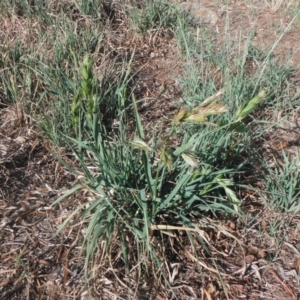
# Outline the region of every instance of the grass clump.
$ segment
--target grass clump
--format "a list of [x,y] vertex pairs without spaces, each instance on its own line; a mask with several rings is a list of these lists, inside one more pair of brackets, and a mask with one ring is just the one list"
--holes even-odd
[[266,193],[264,196],[266,203],[270,206],[276,209],[282,210],[283,212],[294,213],[298,213],[300,208],[298,201],[300,193],[300,175],[298,170],[299,162],[299,158],[297,154],[296,157],[292,158],[288,157],[283,151],[283,161],[280,159],[276,160],[275,166],[272,168],[268,168],[268,171],[266,175]]
[[132,21],[133,26],[140,34],[145,35],[149,31],[156,31],[159,29],[166,29],[171,30],[177,28],[178,16],[178,11],[174,5],[161,0],[157,1],[139,1],[129,6],[129,14]]
[[[95,82],[91,70],[92,61],[86,57],[80,69],[82,79],[79,92],[75,97],[72,104],[72,123],[76,132],[75,138],[64,135],[64,141],[72,150],[79,161],[85,176],[79,179],[83,183],[77,185],[74,190],[89,187],[96,199],[81,205],[82,217],[92,216],[86,233],[85,242],[87,246],[87,263],[90,258],[99,238],[105,238],[108,249],[112,238],[117,235],[121,241],[131,239],[135,249],[142,247],[138,252],[145,251],[155,263],[156,268],[160,269],[161,264],[158,253],[150,242],[151,229],[160,223],[161,219],[165,225],[183,226],[188,230],[193,230],[199,226],[191,221],[192,215],[196,216],[202,211],[209,211],[213,214],[235,214],[239,212],[239,202],[233,190],[234,185],[233,176],[236,170],[217,167],[206,163],[201,156],[200,148],[204,146],[207,152],[216,147],[209,139],[217,132],[224,130],[228,125],[206,132],[188,133],[184,128],[178,129],[176,124],[188,122],[197,124],[204,123],[208,115],[219,115],[226,111],[223,105],[215,103],[220,93],[203,103],[203,106],[184,113],[180,109],[175,117],[173,126],[168,137],[162,137],[159,132],[153,132],[152,142],[146,142],[143,126],[139,115],[136,102],[132,93],[132,104],[136,126],[136,137],[130,141],[127,121],[129,109],[125,107],[122,99],[116,103],[118,123],[115,131],[108,134],[107,128],[101,118],[97,96],[94,92],[94,86]],[[122,246],[126,271],[129,272],[127,243],[123,242]],[[171,135],[178,130],[183,134],[177,138],[176,144],[170,144]],[[242,113],[247,111],[243,107],[235,120],[240,121]],[[68,193],[55,202],[61,201]],[[198,235],[198,239],[202,242],[202,237]],[[110,101],[106,98],[102,101]],[[136,263],[140,258],[136,257]]]

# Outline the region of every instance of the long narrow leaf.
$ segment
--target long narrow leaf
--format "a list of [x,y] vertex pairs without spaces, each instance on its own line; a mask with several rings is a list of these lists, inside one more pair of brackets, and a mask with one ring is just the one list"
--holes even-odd
[[192,175],[188,173],[187,173],[180,179],[172,191],[167,197],[167,198],[162,201],[162,202],[158,207],[157,212],[161,211],[159,210],[164,210],[169,204],[177,194],[179,191],[183,186],[191,177]]

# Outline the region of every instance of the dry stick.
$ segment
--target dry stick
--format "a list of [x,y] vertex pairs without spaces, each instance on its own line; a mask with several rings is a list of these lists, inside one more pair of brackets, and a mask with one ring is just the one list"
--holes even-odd
[[[182,230],[195,232],[199,233],[204,240],[209,244],[209,243],[204,234],[204,231],[201,230],[196,228],[183,227],[177,226],[159,225],[154,225],[150,226],[151,231],[152,230],[163,230],[161,229],[170,230]],[[199,264],[206,269],[215,273],[220,274],[224,276],[231,277],[230,275],[220,272],[208,266],[204,263],[199,260],[196,259],[193,255],[188,252],[187,252],[191,259]]]
[[127,289],[134,295],[135,294],[133,290],[130,287],[123,283],[123,281],[118,277],[113,268],[112,261],[111,263],[111,258],[109,257],[110,270],[112,271],[115,277],[120,284]]
[[276,280],[278,282],[282,285],[285,291],[293,297],[293,299],[296,299],[296,297],[292,290],[288,287],[288,285],[283,282],[280,278],[276,271],[274,269],[270,269],[270,271]]

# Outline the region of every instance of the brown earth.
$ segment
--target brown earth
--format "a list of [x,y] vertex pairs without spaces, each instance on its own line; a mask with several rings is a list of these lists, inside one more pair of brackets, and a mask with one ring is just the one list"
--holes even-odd
[[[172,299],[167,290],[155,284],[155,279],[146,279],[138,285],[130,279],[123,275],[118,265],[118,260],[111,261],[103,260],[103,249],[101,243],[94,259],[95,263],[89,279],[90,284],[88,288],[84,285],[83,278],[84,257],[80,253],[85,228],[88,221],[75,223],[59,234],[55,235],[58,228],[84,198],[90,196],[87,191],[76,194],[52,208],[51,203],[76,183],[76,178],[55,160],[53,153],[59,153],[72,162],[72,158],[51,145],[36,127],[34,121],[18,106],[7,106],[1,98],[0,120],[0,147],[1,152],[0,175],[0,299]],[[226,299],[226,295],[230,299],[300,299],[299,275],[300,253],[299,215],[294,216],[275,213],[266,208],[258,196],[249,192],[240,195],[244,202],[244,209],[249,214],[246,218],[220,223],[220,231],[206,233],[211,245],[211,250],[224,280],[223,285],[209,258],[200,251],[198,255],[204,263],[202,275],[198,272],[192,252],[184,243],[184,237],[177,236],[179,245],[173,248],[179,252],[176,260],[168,262],[171,281],[179,299]],[[182,94],[178,80],[183,73],[182,63],[178,60],[172,36],[163,31],[160,35],[136,42],[141,48],[132,68],[141,69],[137,81],[141,97],[145,99],[141,111],[144,122],[148,122],[149,126],[162,115],[167,117],[173,113]],[[244,1],[229,1],[227,6],[208,0],[202,0],[201,5],[212,11],[219,17],[215,24],[205,25],[208,30],[215,34],[216,43],[223,43],[227,17],[229,21],[229,33],[238,43],[240,35],[245,38],[250,30],[255,32],[255,43],[266,49],[270,49],[278,37],[287,27],[293,17],[280,10],[275,12],[268,6],[247,5]],[[299,82],[300,52],[300,21],[296,21],[281,39],[274,50],[278,63],[283,62],[295,67],[295,82]],[[275,137],[273,147],[298,150],[298,144],[285,144],[280,129],[270,132]],[[13,20],[16,35],[24,36],[21,21]],[[11,36],[9,20],[5,20],[7,26],[0,32],[0,37]],[[122,47],[128,47],[125,39],[120,41],[121,45],[114,44],[115,49]],[[291,134],[290,140],[298,140],[298,133]],[[222,226],[233,236],[227,236],[222,233]],[[168,93],[161,94],[163,87],[168,88]],[[271,228],[278,226],[273,235]]]

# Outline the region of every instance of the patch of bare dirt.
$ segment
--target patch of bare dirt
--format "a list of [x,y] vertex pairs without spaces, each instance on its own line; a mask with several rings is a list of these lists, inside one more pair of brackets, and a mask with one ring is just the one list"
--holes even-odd
[[[300,25],[299,18],[292,22],[293,18],[292,14],[288,14],[285,8],[285,3],[282,4],[283,8],[273,11],[271,3],[267,6],[266,1],[246,1],[240,0],[236,1],[223,1],[218,2],[210,0],[202,0],[200,1],[191,1],[181,3],[191,3],[198,8],[199,14],[199,24],[204,17],[199,13],[203,11],[203,15],[209,10],[211,13],[217,15],[212,20],[201,25],[206,26],[215,33],[216,41],[221,44],[228,36],[236,41],[236,47],[239,47],[241,42],[245,41],[250,33],[254,33],[254,43],[263,50],[267,51],[270,50],[277,40],[280,39],[278,45],[274,48],[273,53],[277,58],[277,61],[283,64],[287,64],[297,69],[300,67],[300,45],[298,37],[300,30]],[[193,16],[197,17],[197,11],[195,8],[189,12]],[[293,11],[297,12],[296,6]]]
[[172,37],[172,33],[167,31],[160,34],[154,33],[158,36],[148,36],[141,44],[143,51],[142,53],[137,53],[140,58],[133,65],[133,72],[138,72],[138,77],[135,86],[135,91],[137,98],[142,100],[139,110],[146,130],[150,135],[153,128],[157,125],[157,132],[162,131],[169,127],[167,124],[179,105],[179,99],[183,95],[178,80],[183,72],[183,64],[179,59],[177,46]]

